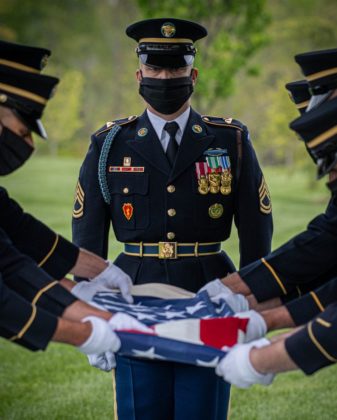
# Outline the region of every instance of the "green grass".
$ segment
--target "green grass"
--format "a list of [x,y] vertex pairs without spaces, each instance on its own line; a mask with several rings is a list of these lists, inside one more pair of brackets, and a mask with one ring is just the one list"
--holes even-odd
[[[28,419],[113,419],[111,375],[89,367],[85,357],[71,347],[54,344],[50,345],[46,352],[32,353],[15,345],[0,339],[1,364],[0,369],[0,419]],[[337,366],[324,370],[311,377],[306,377],[300,373],[289,373],[278,376],[271,387],[267,388],[256,386],[249,390],[232,389],[231,420],[288,420],[337,419],[337,395],[336,382]],[[45,221],[53,228],[69,238],[73,196],[80,163],[79,159],[56,159],[35,157],[13,176],[2,179],[2,183],[23,206],[28,211]],[[272,195],[275,227],[274,248],[304,228],[309,220],[324,209],[329,198],[323,182],[317,183],[314,189],[310,185],[308,175],[298,174],[290,174],[285,170],[268,168],[265,173]],[[223,245],[237,263],[237,241],[235,236]],[[113,243],[111,247],[111,258],[121,249],[121,245]]]

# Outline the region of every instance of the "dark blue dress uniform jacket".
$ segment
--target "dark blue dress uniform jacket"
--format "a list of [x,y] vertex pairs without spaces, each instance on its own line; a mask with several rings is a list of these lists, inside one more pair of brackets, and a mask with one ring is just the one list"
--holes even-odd
[[[110,198],[109,204],[104,200],[98,176],[100,156],[107,151],[103,146],[110,128],[106,126],[93,135],[90,147],[80,171],[73,217],[73,242],[107,258],[109,226],[111,222],[117,240],[126,243],[155,243],[172,240],[181,243],[204,243],[225,241],[230,235],[233,217],[239,234],[241,265],[245,265],[268,253],[270,249],[272,233],[272,219],[269,193],[260,193],[266,185],[246,128],[237,121],[225,122],[223,118],[202,117],[192,109],[173,168],[169,165],[159,140],[149,120],[146,112],[138,118],[116,121],[121,128],[113,140],[107,156],[104,168],[100,167],[100,176],[106,177],[107,194]],[[137,257],[120,254],[115,263],[130,275],[135,284],[151,282],[169,283],[195,292],[207,282],[234,270],[233,264],[227,255],[223,252],[215,255],[200,257],[184,257],[173,260],[160,260],[154,257]],[[204,151],[217,148],[225,149],[230,159],[233,177],[231,194],[225,196],[219,193],[202,195],[198,191],[195,162],[206,162]],[[131,166],[144,168],[144,172],[108,172],[111,166],[123,166],[124,157],[131,158]],[[209,208],[215,204],[222,204],[224,211],[220,218],[209,217]],[[134,212],[129,220],[123,213],[123,204],[131,204]],[[167,213],[171,209],[176,210],[173,217]]]
[[286,303],[285,305],[296,325],[302,325],[312,319],[320,313],[324,311],[328,305],[337,302],[337,278],[336,276],[319,287],[311,291],[296,299],[293,299]]
[[0,335],[32,350],[44,349],[50,340],[56,328],[57,316],[61,316],[66,307],[74,302],[75,298],[67,290],[62,287],[45,272],[37,266],[35,262],[22,254],[15,248],[5,232],[0,229],[0,300],[1,304],[0,313]]
[[52,337],[56,329],[57,323],[57,317],[29,302],[9,288],[3,282],[0,274],[0,336],[23,346],[31,350],[45,349]]
[[318,287],[337,275],[337,255],[336,251],[337,241],[337,196],[332,196],[325,213],[318,216],[311,221],[306,230],[295,237],[263,259],[249,265],[239,271],[240,276],[248,285],[259,302],[275,297],[293,297]]
[[311,374],[324,367],[337,362],[337,301],[330,305],[320,314],[299,331],[286,339],[285,344],[286,349],[289,355],[292,359],[303,372],[307,374]]
[[5,189],[0,187],[0,262],[2,307],[0,317],[0,335],[33,350],[44,349],[55,331],[57,320],[57,316],[61,316],[66,308],[76,300],[74,296],[61,286],[58,282],[75,265],[80,249],[54,232],[34,217],[24,212],[20,206],[9,197]]
[[4,230],[10,238],[16,248],[22,253],[29,256],[45,271],[51,276],[56,279],[60,279],[64,277],[75,264],[78,256],[79,250],[75,245],[56,233],[30,214],[24,212],[20,205],[14,200],[9,197],[7,192],[4,188],[0,187],[0,228]]

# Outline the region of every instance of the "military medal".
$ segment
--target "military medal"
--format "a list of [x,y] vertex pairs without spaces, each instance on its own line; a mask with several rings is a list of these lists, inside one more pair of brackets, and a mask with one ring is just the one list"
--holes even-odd
[[209,207],[208,212],[210,217],[214,219],[217,219],[221,217],[223,213],[224,209],[222,205],[223,204],[216,203]]
[[212,172],[208,174],[208,179],[210,187],[210,192],[213,194],[215,194],[219,192],[220,191],[221,175],[219,172]]
[[195,164],[196,168],[196,172],[198,180],[198,192],[203,195],[204,195],[208,194],[209,190],[209,186],[208,182],[207,173],[208,170],[206,162],[196,162]]
[[220,190],[221,194],[225,195],[229,195],[231,192],[231,184],[232,176],[230,171],[226,170],[224,170],[221,175],[221,185]]
[[128,221],[132,218],[133,214],[133,205],[130,203],[124,203],[122,207],[122,210],[125,217]]
[[229,195],[231,192],[231,182],[233,177],[231,173],[231,165],[230,160],[228,155],[223,155],[219,157],[220,163],[220,164],[223,169],[221,176],[221,185],[220,190],[221,194],[225,195]]

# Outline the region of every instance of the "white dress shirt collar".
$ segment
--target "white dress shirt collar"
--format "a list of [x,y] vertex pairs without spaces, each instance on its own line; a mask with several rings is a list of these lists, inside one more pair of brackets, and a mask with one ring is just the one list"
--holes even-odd
[[169,139],[169,135],[164,129],[165,123],[174,121],[178,123],[179,128],[176,134],[176,142],[180,145],[183,134],[190,114],[190,106],[184,112],[175,119],[171,121],[167,121],[158,116],[147,109],[147,114],[150,121],[163,147],[164,151],[166,151],[167,146]]

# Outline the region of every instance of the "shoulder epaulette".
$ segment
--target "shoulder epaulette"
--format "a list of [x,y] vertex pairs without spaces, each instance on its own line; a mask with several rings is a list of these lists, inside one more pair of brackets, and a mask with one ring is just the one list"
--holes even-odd
[[234,118],[229,117],[223,118],[225,117],[206,116],[202,116],[202,120],[207,124],[211,125],[220,126],[238,129],[242,131],[244,131],[244,125],[238,120],[232,119]]
[[136,120],[137,120],[138,116],[129,116],[129,117],[112,121],[109,121],[102,127],[93,134],[98,135],[99,135],[111,129],[114,125],[118,125],[120,126],[128,124]]

